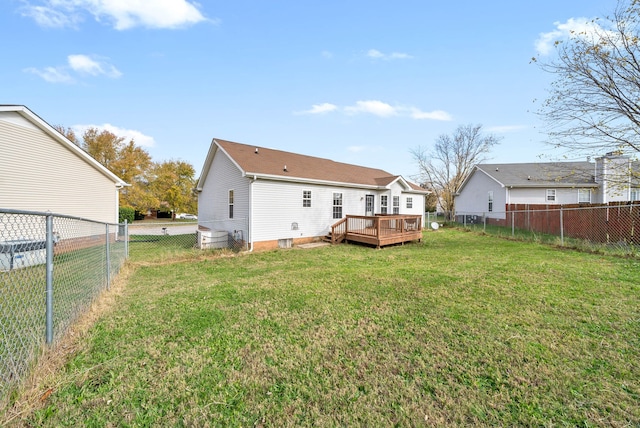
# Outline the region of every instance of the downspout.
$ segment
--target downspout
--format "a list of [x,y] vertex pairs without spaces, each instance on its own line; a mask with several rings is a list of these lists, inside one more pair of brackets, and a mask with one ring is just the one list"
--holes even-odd
[[254,207],[253,200],[253,184],[258,180],[255,174],[250,182],[249,191],[249,211],[248,232],[250,239],[250,245],[249,252],[253,252],[254,248],[254,239],[252,231],[253,231],[253,205]]

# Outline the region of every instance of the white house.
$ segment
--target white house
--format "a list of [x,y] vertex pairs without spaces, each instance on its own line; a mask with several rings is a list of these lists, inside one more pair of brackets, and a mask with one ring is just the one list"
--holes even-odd
[[0,105],[0,208],[30,211],[49,212],[85,218],[96,221],[114,223],[118,221],[118,203],[119,189],[127,184],[116,176],[26,107],[21,105]]
[[200,228],[231,234],[237,239],[248,243],[250,249],[263,249],[314,241],[328,234],[332,225],[347,215],[402,214],[424,215],[425,196],[428,192],[398,176],[394,176],[382,170],[336,162],[325,159],[217,139],[213,139],[197,187],[198,195],[198,218]]
[[464,182],[455,198],[456,215],[479,215],[503,220],[508,206],[517,204],[536,205],[599,204],[619,201],[640,200],[640,186],[632,171],[639,171],[638,165],[634,163],[627,157],[610,153],[591,162],[587,161],[581,162],[523,163],[501,164],[478,164]]

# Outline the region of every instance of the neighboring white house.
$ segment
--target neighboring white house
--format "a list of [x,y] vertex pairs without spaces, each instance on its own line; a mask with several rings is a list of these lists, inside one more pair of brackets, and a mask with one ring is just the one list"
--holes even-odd
[[21,105],[0,105],[0,208],[19,210],[45,212],[74,216],[97,221],[114,223],[118,221],[118,205],[119,189],[127,184],[116,176],[26,107]]
[[595,162],[569,162],[494,164],[478,164],[464,182],[455,198],[455,208],[458,215],[470,214],[485,216],[489,218],[504,219],[507,206],[515,204],[541,205],[598,204],[620,201],[640,200],[640,186],[632,171],[639,171],[638,165],[634,163],[627,157],[610,153],[604,156],[597,158]]
[[198,216],[200,229],[225,232],[249,244],[250,249],[263,249],[281,246],[283,242],[295,244],[314,241],[328,234],[332,225],[347,215],[402,214],[411,214],[424,216],[425,196],[428,192],[398,176],[394,176],[382,170],[336,162],[331,160],[260,147],[213,139],[197,187],[198,195]]

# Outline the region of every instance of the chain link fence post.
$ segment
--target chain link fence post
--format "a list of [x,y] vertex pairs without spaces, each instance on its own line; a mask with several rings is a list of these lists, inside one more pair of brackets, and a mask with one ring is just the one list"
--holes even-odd
[[109,228],[109,224],[106,224],[105,228],[106,232],[106,285],[106,289],[110,291],[110,243]]
[[53,273],[54,269],[53,260],[53,217],[51,213],[47,213],[46,218],[46,242],[45,246],[46,260],[46,289],[45,293],[46,309],[46,342],[48,345],[52,344],[54,335],[53,316]]
[[129,243],[128,224],[128,219],[124,219],[124,235],[123,240],[124,238],[125,252],[125,258],[129,258]]
[[560,226],[560,233],[561,245],[564,246],[564,236],[563,217],[563,208],[564,207],[560,206],[560,220],[559,218]]

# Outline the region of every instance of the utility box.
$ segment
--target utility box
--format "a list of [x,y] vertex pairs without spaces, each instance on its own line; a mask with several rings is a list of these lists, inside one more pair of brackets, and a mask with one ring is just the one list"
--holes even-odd
[[46,263],[46,241],[42,240],[18,239],[13,240],[0,241],[0,271],[6,271],[38,265]]
[[228,247],[228,231],[223,231],[205,230],[199,229],[197,232],[197,236],[198,248],[203,249],[207,249],[224,248]]

